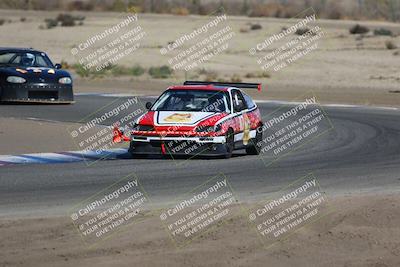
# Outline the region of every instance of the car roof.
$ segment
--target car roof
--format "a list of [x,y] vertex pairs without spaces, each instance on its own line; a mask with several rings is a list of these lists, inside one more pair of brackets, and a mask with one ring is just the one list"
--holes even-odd
[[216,91],[229,91],[227,90],[234,87],[218,86],[216,86],[212,84],[208,84],[210,85],[184,85],[172,86],[168,87],[168,90],[199,90]]
[[39,53],[43,53],[42,51],[36,50],[32,48],[24,48],[8,47],[0,47],[0,53],[3,52],[12,52],[10,53],[17,52],[30,52]]

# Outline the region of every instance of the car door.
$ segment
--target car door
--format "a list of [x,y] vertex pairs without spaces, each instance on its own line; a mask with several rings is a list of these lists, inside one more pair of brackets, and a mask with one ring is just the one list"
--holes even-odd
[[[236,125],[235,134],[235,141],[239,141],[243,140],[246,145],[248,140],[247,136],[249,131],[248,119],[246,115],[247,107],[246,103],[243,96],[239,90],[233,88],[232,92],[232,96],[233,110],[236,116],[235,117]],[[243,139],[247,139],[246,141]]]

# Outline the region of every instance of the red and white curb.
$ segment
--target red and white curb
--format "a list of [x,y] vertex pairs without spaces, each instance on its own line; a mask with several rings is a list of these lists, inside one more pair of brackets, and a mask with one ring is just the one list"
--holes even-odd
[[117,159],[128,154],[128,149],[117,148],[119,149],[113,149],[98,151],[69,151],[65,152],[43,153],[22,154],[18,155],[0,155],[0,166],[16,164],[39,164],[62,163],[67,163],[74,162],[87,161],[106,160]]

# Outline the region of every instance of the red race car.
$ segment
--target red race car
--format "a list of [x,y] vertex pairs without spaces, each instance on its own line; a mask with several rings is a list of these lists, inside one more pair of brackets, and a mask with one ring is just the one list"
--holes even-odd
[[133,155],[138,154],[192,155],[221,156],[228,158],[232,157],[232,152],[237,149],[245,149],[248,154],[254,155],[259,153],[259,145],[262,139],[262,123],[259,109],[252,99],[239,88],[261,90],[261,84],[249,83],[230,83],[186,81],[183,86],[171,86],[158,98],[154,104],[150,102],[146,103],[147,112],[137,119],[134,127],[130,132],[130,137],[126,136],[120,129],[114,128],[114,142],[130,141],[130,151]]

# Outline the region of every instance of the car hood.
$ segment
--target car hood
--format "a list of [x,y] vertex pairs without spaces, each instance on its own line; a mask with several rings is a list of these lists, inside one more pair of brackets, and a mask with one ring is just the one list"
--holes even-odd
[[193,126],[218,114],[214,112],[197,112],[175,111],[155,111],[154,114],[154,124],[157,126],[182,125],[189,126]]
[[17,76],[25,78],[27,82],[34,83],[58,83],[58,80],[63,77],[71,77],[67,71],[52,68],[34,67],[26,67],[28,68],[20,67],[0,67],[0,77],[4,82],[8,76]]

